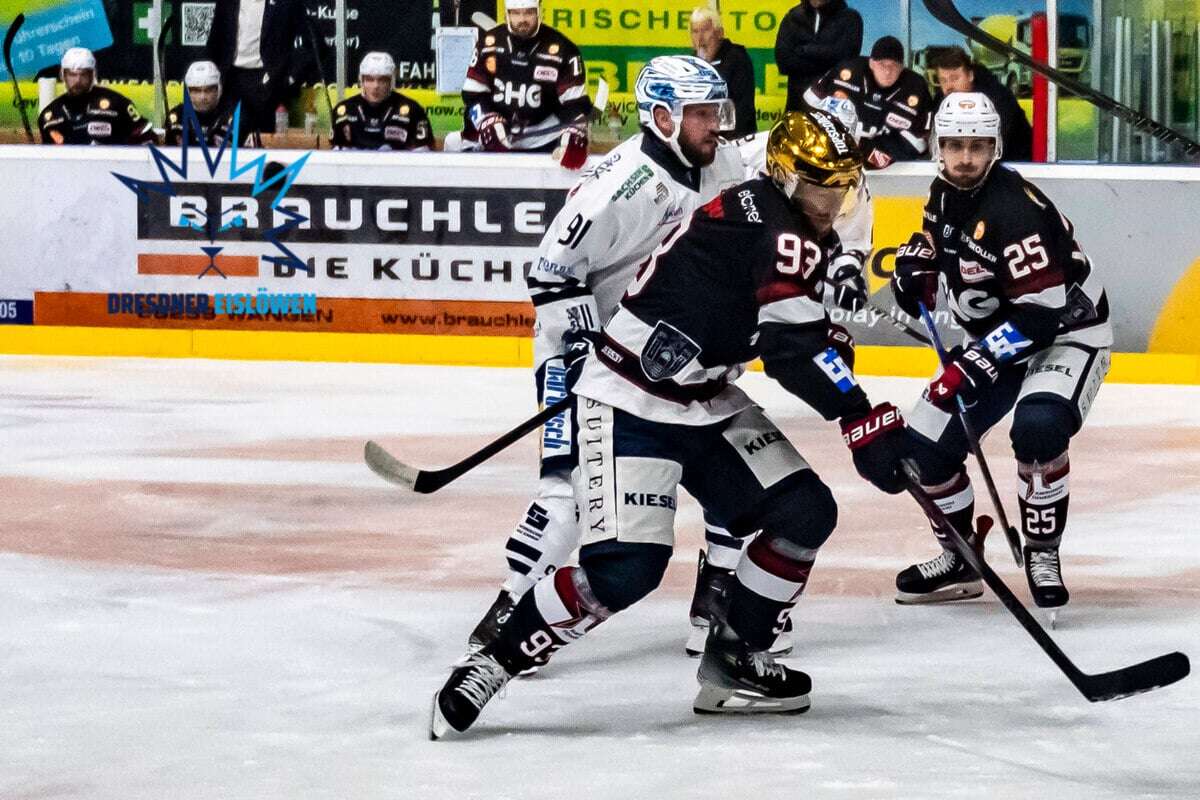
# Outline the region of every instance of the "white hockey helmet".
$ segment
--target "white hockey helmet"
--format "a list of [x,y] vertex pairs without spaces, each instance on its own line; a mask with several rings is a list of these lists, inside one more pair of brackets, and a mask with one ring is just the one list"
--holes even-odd
[[219,87],[221,82],[221,74],[216,64],[211,61],[196,61],[189,65],[184,78],[184,85],[188,88],[203,88],[215,85]]
[[835,117],[849,130],[857,143],[860,134],[860,120],[853,102],[846,98],[840,98],[831,95],[820,100],[815,107],[818,110],[824,111]]
[[[681,150],[678,141],[684,109],[690,105],[717,104],[719,113],[721,130],[732,130],[736,120],[734,106],[730,99],[726,82],[708,62],[691,55],[656,56],[643,66],[635,82],[634,91],[640,123],[668,145],[686,166],[692,166]],[[655,123],[653,114],[655,107],[662,107],[669,112],[674,122],[671,136],[664,135]]]
[[932,154],[944,176],[944,165],[939,144],[942,138],[962,137],[967,138],[991,138],[995,143],[993,158],[983,176],[985,179],[993,164],[1002,157],[1003,141],[1000,117],[993,103],[985,94],[978,92],[955,92],[946,96],[935,114]]
[[62,57],[61,64],[61,70],[90,70],[95,72],[96,68],[96,60],[92,51],[86,48],[80,47],[73,47],[65,51]]
[[532,35],[536,35],[540,28],[541,23],[540,0],[504,0],[505,16],[506,24],[510,32],[514,32],[508,14],[509,11],[518,10],[534,10],[538,12],[538,21],[535,27]]
[[389,53],[381,51],[373,51],[366,54],[360,62],[359,75],[360,83],[363,76],[385,76],[395,80],[396,64],[393,58]]

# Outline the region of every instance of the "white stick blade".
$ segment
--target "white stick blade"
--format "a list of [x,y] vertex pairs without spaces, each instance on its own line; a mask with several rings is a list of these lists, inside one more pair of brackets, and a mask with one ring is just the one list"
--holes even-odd
[[364,448],[364,459],[369,468],[386,481],[402,486],[410,491],[414,489],[415,483],[419,470],[400,461],[394,457],[374,441],[368,441]]

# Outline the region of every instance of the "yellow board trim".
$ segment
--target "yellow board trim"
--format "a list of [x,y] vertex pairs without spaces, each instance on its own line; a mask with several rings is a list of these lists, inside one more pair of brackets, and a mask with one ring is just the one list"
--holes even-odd
[[[387,334],[270,332],[258,331],[136,329],[45,326],[0,326],[0,354],[189,358],[289,361],[318,361],[506,367],[529,367],[532,362],[532,340],[520,337],[432,336]],[[1163,353],[1115,353],[1107,381],[1118,383],[1200,384],[1200,355]],[[932,351],[918,347],[859,346],[857,354],[857,368],[862,375],[927,377],[933,374],[937,364]]]

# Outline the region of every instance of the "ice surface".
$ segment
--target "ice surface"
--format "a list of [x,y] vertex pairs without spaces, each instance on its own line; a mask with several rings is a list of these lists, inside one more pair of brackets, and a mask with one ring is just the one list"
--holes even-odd
[[[912,501],[880,495],[854,476],[836,431],[756,373],[743,379],[838,495],[842,523],[822,552],[797,614],[797,665],[814,676],[813,710],[799,718],[700,718],[691,714],[695,665],[682,652],[700,518],[694,502],[680,505],[677,555],[659,592],[566,650],[541,675],[512,683],[466,738],[434,743],[424,738],[428,702],[503,577],[502,542],[534,483],[532,438],[432,497],[410,497],[371,474],[360,460],[363,439],[374,438],[416,464],[438,466],[457,460],[532,412],[532,392],[525,371],[364,365],[7,357],[0,364],[0,798],[707,798],[1200,797],[1200,685],[1195,677],[1158,692],[1102,705],[1084,701],[998,603],[989,598],[944,608],[901,608],[891,601],[894,571],[934,552]],[[1105,671],[1175,649],[1200,655],[1200,388],[1109,385],[1072,448],[1072,521],[1064,545],[1064,570],[1074,596],[1053,636],[1085,671]],[[1013,469],[1003,424],[986,444],[1011,513]],[[919,380],[865,379],[873,398],[910,405]],[[1021,597],[1028,593],[998,537],[988,556]]]

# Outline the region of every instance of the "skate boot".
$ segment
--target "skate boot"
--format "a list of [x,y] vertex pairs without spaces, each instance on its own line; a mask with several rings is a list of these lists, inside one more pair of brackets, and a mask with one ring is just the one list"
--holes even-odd
[[709,564],[704,551],[700,551],[697,572],[696,584],[689,613],[691,626],[691,631],[684,648],[688,656],[695,657],[703,654],[705,641],[709,633],[710,621],[723,613],[728,603],[735,578],[733,570],[725,570]]
[[698,714],[737,713],[767,713],[798,714],[807,711],[810,705],[811,680],[807,674],[778,663],[768,651],[751,651],[727,624],[714,620],[708,636],[697,676],[700,688],[694,703],[694,712]]
[[[715,567],[708,563],[704,550],[699,552],[697,580],[690,610],[691,631],[685,645],[685,651],[689,657],[697,657],[703,654],[711,620],[723,615],[730,599],[735,580],[735,571]],[[790,617],[770,649],[771,654],[778,656],[787,655],[793,649],[792,624]]]
[[474,653],[479,651],[496,640],[501,627],[513,610],[514,602],[512,596],[503,588],[494,602],[469,635],[468,646],[468,652]]
[[435,693],[432,704],[429,736],[430,740],[437,740],[453,732],[463,733],[475,722],[486,703],[506,685],[511,676],[492,656],[484,652],[477,652],[468,655],[456,666],[440,691]]
[[[970,599],[982,596],[982,582],[980,577],[955,550],[945,546],[941,554],[934,559],[913,565],[900,572],[896,577],[897,595],[895,599],[897,604],[927,604]],[[977,522],[977,532],[967,540],[982,558],[984,539],[992,525],[991,517],[981,516]]]
[[1025,570],[1031,593],[1037,608],[1057,608],[1065,605],[1069,599],[1069,593],[1062,580],[1058,547],[1039,547],[1035,548],[1025,545],[1024,550]]

